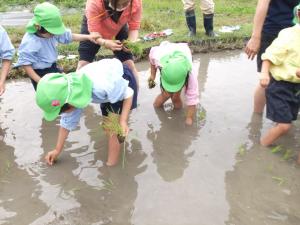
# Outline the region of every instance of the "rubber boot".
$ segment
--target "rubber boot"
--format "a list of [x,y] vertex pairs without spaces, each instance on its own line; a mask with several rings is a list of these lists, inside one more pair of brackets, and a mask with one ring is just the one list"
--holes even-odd
[[187,11],[185,12],[186,22],[189,29],[189,34],[188,34],[191,38],[191,36],[195,36],[196,34],[196,20],[195,11],[193,10],[189,11]]
[[216,35],[214,31],[213,30],[213,20],[214,14],[203,14],[203,21],[205,30],[205,34],[210,37],[215,37]]

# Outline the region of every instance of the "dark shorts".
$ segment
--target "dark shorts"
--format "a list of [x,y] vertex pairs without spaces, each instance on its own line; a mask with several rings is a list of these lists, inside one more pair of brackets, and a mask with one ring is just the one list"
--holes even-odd
[[275,122],[280,123],[290,123],[294,120],[296,120],[298,115],[300,103],[300,84],[293,83],[284,81],[277,81],[272,78],[269,85],[267,86],[266,91],[267,118]]
[[[93,42],[87,41],[81,41],[78,48],[80,59],[89,62],[93,62],[95,59],[95,57],[98,52],[100,48],[100,45],[94,44]],[[122,50],[120,51],[114,51],[114,53],[115,57],[119,59],[122,62],[129,60],[133,60],[133,54],[129,53]],[[121,29],[115,38],[117,40],[123,41],[124,40],[128,38],[128,27],[126,23]],[[85,15],[84,14],[81,26],[81,34],[89,34],[88,28],[87,25],[87,20]]]
[[[42,77],[47,74],[50,73],[62,73],[62,70],[59,68],[58,68],[56,63],[53,63],[51,67],[43,69],[34,69],[35,72],[41,77]],[[37,85],[37,83],[33,80],[30,77],[33,86],[36,91]]]
[[261,56],[265,51],[271,44],[276,37],[277,39],[277,35],[268,34],[264,33],[262,33],[261,41],[261,45],[259,50],[257,54],[257,72],[261,72],[262,65],[262,61]]
[[[137,107],[137,83],[135,78],[131,70],[129,69],[127,65],[123,65],[124,73],[123,78],[129,81],[129,82],[128,86],[133,89],[134,92],[133,97],[131,109],[133,109]],[[103,116],[107,116],[109,112],[112,112],[117,114],[121,114],[122,110],[123,102],[123,100],[115,103],[103,103],[100,105],[102,114]]]

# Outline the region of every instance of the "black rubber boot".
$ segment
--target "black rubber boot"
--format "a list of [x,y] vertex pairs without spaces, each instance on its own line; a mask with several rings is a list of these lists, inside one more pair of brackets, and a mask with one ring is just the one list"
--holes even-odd
[[189,29],[189,34],[187,35],[191,36],[195,36],[196,34],[196,20],[195,11],[193,10],[189,11],[187,11],[185,12],[186,22]]
[[214,14],[203,14],[203,21],[206,35],[210,37],[215,37],[216,35],[214,31],[213,30],[213,20]]

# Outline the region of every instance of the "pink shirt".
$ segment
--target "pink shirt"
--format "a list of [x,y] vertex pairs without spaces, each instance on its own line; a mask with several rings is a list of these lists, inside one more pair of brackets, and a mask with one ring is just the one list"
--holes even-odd
[[192,61],[192,57],[190,49],[187,43],[172,43],[165,41],[166,42],[162,42],[159,46],[152,47],[149,54],[149,62],[157,68],[161,67],[160,63],[160,59],[167,54],[174,52],[176,50],[183,52],[188,58],[192,64],[192,69],[189,75],[187,87],[185,90],[185,94],[186,102],[187,105],[195,105],[199,103],[198,77],[199,69],[199,63],[193,63]]
[[108,39],[113,39],[118,33],[124,25],[128,23],[129,30],[138,30],[140,27],[141,18],[142,10],[142,0],[132,0],[132,5],[129,5],[122,13],[117,23],[112,20],[109,15],[105,8],[103,0],[87,0],[86,7],[86,13],[88,28],[89,32],[97,32],[101,34],[103,38]]

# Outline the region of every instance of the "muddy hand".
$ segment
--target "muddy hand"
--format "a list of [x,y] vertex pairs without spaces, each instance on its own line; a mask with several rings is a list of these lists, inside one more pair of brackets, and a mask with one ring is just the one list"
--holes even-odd
[[148,88],[151,89],[155,87],[156,86],[156,82],[151,78],[149,78],[148,81]]
[[53,165],[53,163],[54,163],[56,159],[59,154],[57,150],[55,149],[47,153],[47,156],[46,154],[45,159],[48,165]]

